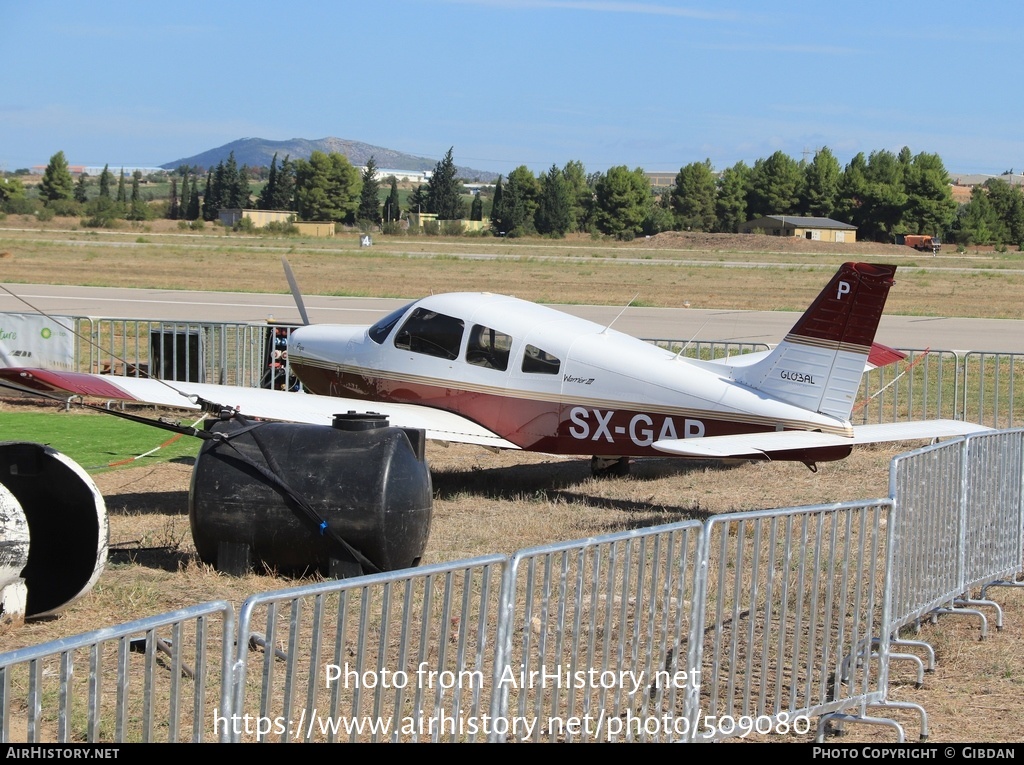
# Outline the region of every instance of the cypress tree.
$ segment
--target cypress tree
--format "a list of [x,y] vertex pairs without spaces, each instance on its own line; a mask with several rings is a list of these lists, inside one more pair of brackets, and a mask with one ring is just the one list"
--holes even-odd
[[99,179],[99,197],[109,199],[110,197],[110,186],[112,178],[112,175],[109,170],[109,165],[105,165]]
[[373,156],[371,156],[362,175],[362,185],[358,210],[356,216],[357,220],[366,220],[377,224],[380,219],[379,184],[376,173],[376,164]]
[[390,192],[384,207],[385,218],[388,222],[400,220],[400,211],[399,198],[397,186],[397,179],[392,175],[391,180]]
[[87,181],[88,175],[84,172],[80,174],[78,181],[75,186],[74,193],[74,199],[78,202],[84,204],[87,200]]
[[201,210],[200,201],[200,197],[198,189],[198,178],[193,181],[186,217],[190,221],[199,220]]
[[277,154],[275,151],[269,171],[267,182],[263,188],[257,200],[257,208],[268,210],[277,209],[273,206],[275,197],[277,184]]
[[170,196],[167,217],[172,220],[177,220],[180,216],[180,205],[177,186],[177,179],[172,176],[171,181]]
[[496,183],[493,198],[491,218],[491,227],[494,233],[500,235],[505,235],[506,229],[504,195],[501,176],[499,176]]
[[202,216],[205,221],[212,221],[217,216],[217,208],[213,206],[212,193],[213,195],[213,171],[209,169],[207,178],[205,192],[203,196],[202,209]]
[[279,210],[295,210],[295,185],[296,177],[294,164],[290,159],[290,155],[286,155],[278,171],[275,190],[270,209]]
[[121,205],[127,205],[127,197],[125,183],[125,177],[123,168],[121,168],[117,190],[116,202]]

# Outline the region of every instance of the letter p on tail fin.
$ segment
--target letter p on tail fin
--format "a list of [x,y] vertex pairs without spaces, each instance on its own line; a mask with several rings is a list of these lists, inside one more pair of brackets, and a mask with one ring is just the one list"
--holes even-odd
[[780,344],[764,359],[753,365],[735,368],[734,379],[773,397],[812,411],[847,420],[852,410],[889,290],[894,282],[895,266],[860,263],[845,263]]

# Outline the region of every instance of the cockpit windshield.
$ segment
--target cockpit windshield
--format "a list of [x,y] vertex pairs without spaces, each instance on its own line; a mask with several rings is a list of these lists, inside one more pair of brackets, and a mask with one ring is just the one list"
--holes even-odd
[[390,333],[395,326],[412,304],[413,303],[409,303],[390,313],[378,321],[369,328],[368,332],[369,338],[378,344],[383,344]]

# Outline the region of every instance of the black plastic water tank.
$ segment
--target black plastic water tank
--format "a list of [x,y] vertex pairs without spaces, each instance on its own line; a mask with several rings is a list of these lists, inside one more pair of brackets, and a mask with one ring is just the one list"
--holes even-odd
[[[432,485],[424,453],[424,431],[393,428],[379,415],[341,415],[335,419],[335,427],[271,422],[257,423],[249,430],[236,421],[217,422],[210,430],[230,437],[230,443],[206,440],[194,466],[189,503],[190,521],[195,545],[202,560],[228,573],[241,573],[255,563],[285,574],[321,573],[330,576],[349,576],[367,572],[336,538],[340,537],[382,571],[417,566],[426,547],[432,511]],[[309,504],[306,511],[288,498],[288,493],[251,463],[275,473]],[[327,524],[328,534],[318,526],[320,519]]]

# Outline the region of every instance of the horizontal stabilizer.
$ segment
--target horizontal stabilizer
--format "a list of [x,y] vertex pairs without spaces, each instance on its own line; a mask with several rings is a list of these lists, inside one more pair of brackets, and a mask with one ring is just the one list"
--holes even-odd
[[902,360],[906,358],[908,354],[876,342],[872,344],[867,361],[867,367],[870,369],[882,367]]
[[654,442],[654,448],[669,454],[698,458],[731,458],[760,457],[775,452],[814,449],[875,443],[920,440],[968,435],[990,430],[990,428],[972,423],[953,420],[930,420],[925,421],[868,425],[856,427],[852,438],[815,431],[777,431],[685,439],[668,439]]

